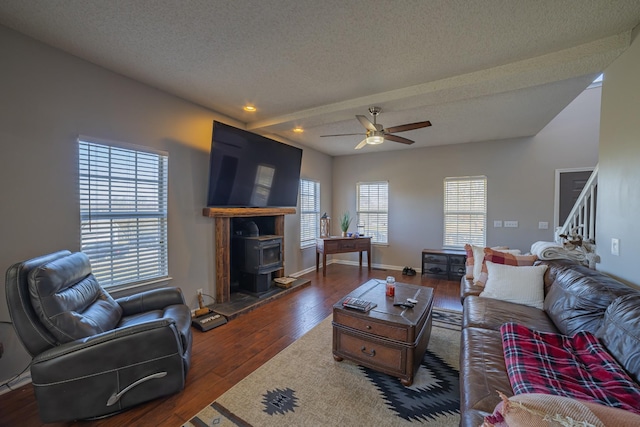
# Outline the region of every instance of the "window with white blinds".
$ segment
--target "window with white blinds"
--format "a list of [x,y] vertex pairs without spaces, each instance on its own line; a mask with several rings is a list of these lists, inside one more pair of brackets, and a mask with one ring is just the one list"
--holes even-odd
[[300,179],[300,244],[301,248],[315,245],[315,239],[319,236],[320,196],[320,183],[312,180]]
[[388,182],[363,182],[357,184],[357,225],[358,230],[364,229],[364,236],[372,236],[372,243],[388,244]]
[[153,152],[143,148],[100,142],[81,137],[79,141],[79,179],[81,230],[81,251],[87,254],[91,261],[93,273],[104,288],[140,283],[168,276],[167,221],[168,154],[160,152]]
[[485,246],[486,234],[486,176],[476,176],[474,177],[459,177],[445,178],[444,183],[444,248],[461,248],[467,243],[479,246]]

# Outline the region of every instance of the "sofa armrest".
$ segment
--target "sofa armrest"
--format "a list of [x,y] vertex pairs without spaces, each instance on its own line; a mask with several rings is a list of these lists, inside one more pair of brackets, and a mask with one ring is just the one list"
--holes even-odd
[[171,287],[157,289],[151,290],[128,296],[116,299],[116,302],[123,308],[123,316],[127,316],[148,311],[165,309],[164,308],[171,305],[185,304],[183,294],[179,288]]
[[461,303],[464,304],[465,297],[472,295],[479,296],[481,292],[482,292],[484,288],[475,284],[473,279],[469,279],[464,276],[461,278],[460,289]]

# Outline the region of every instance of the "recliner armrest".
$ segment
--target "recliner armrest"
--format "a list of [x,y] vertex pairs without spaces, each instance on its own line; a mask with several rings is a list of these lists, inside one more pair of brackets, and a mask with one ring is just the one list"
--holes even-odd
[[132,325],[68,343],[44,352],[33,359],[31,367],[32,379],[41,418],[45,422],[87,418],[112,414],[150,399],[174,393],[184,388],[186,368],[183,358],[183,347],[174,321],[166,318]]
[[183,294],[179,288],[171,287],[167,287],[143,292],[129,296],[116,299],[116,302],[123,308],[123,316],[127,316],[148,311],[156,310],[160,310],[170,305],[185,304]]
[[137,338],[143,339],[144,334],[154,330],[167,328],[175,324],[175,320],[168,318],[163,318],[154,320],[116,329],[89,337],[80,339],[58,346],[52,348],[34,357],[33,364],[71,354],[101,348],[105,345],[111,344],[116,345],[120,341],[124,341],[130,337],[137,336]]

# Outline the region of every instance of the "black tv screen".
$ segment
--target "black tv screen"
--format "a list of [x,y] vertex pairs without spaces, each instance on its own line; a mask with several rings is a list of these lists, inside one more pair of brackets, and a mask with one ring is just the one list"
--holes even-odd
[[295,207],[297,202],[302,154],[303,150],[214,120],[211,145],[207,207]]

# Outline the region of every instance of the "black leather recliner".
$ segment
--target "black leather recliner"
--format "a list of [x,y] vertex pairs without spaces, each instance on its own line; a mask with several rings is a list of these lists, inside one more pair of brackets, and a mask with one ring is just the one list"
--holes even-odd
[[15,264],[8,269],[6,277],[6,293],[9,310],[15,330],[28,352],[32,355],[31,374],[40,416],[44,423],[101,417],[114,414],[141,403],[183,390],[190,363],[192,340],[190,325],[190,308],[185,305],[182,293],[178,288],[166,288],[148,291],[115,300],[100,286],[91,272],[91,266],[86,254],[61,251]]

